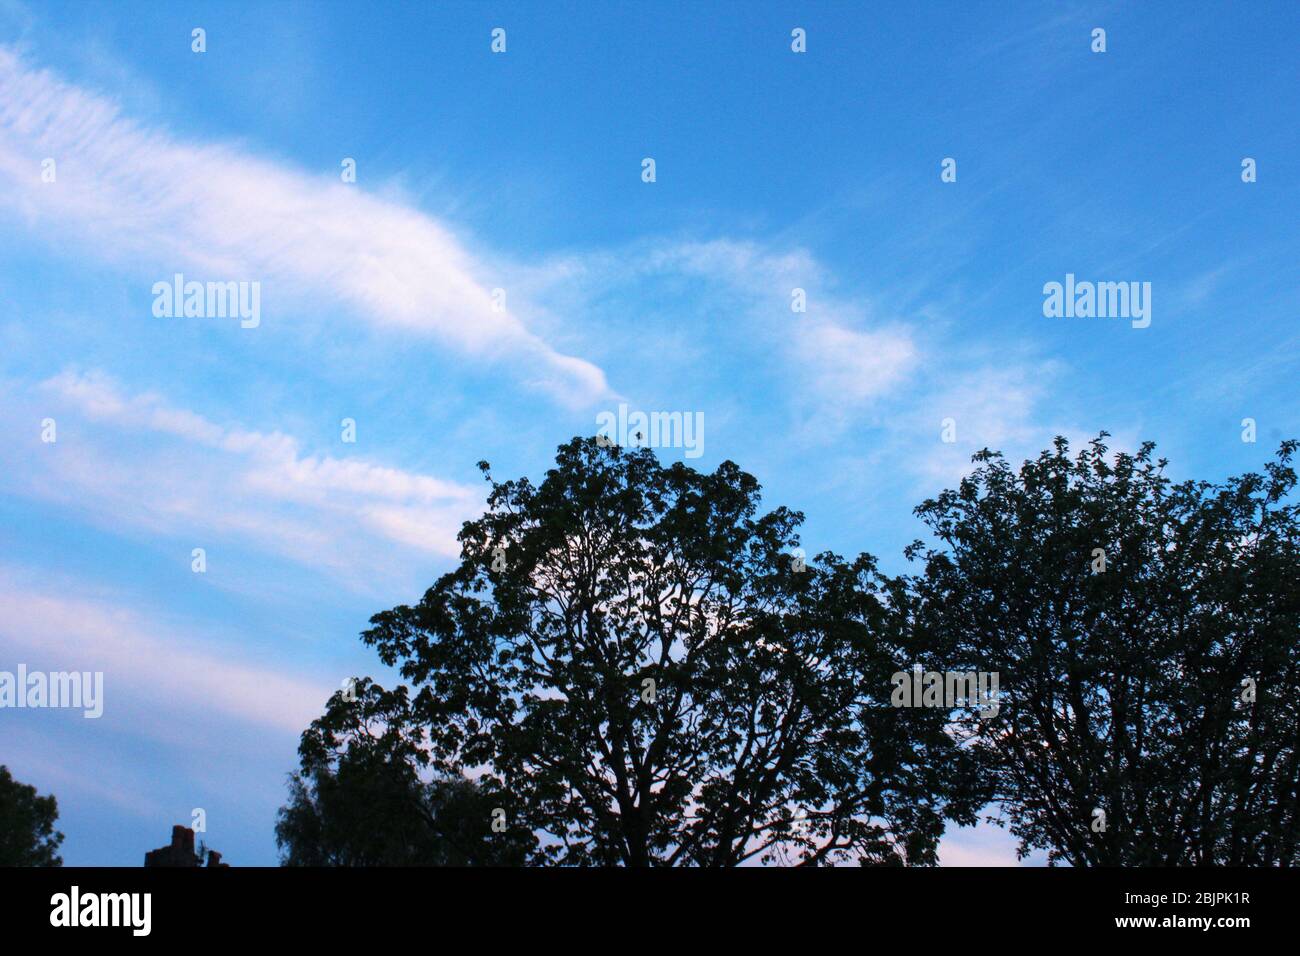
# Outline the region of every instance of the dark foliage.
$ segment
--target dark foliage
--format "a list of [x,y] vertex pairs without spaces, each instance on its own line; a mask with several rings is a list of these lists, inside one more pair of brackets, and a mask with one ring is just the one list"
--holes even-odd
[[1288,441],[1263,475],[1249,474],[1218,484],[1196,481],[1173,484],[1148,443],[1135,455],[1107,455],[1103,435],[1072,459],[1065,441],[1014,471],[999,454],[980,453],[976,473],[916,510],[937,538],[937,547],[912,546],[911,556],[925,558],[925,574],[914,581],[917,639],[948,667],[1000,672],[1001,708],[997,718],[969,723],[982,757],[995,774],[998,798],[1023,851],[1045,847],[1051,860],[1080,865],[1293,865],[1300,861],[1300,533],[1297,505],[1286,503],[1297,482],[1290,463],[1296,444]]
[[5,766],[0,765],[0,867],[46,867],[63,865],[58,850],[65,836],[54,829],[58,816],[57,800],[54,796],[39,797],[35,788],[16,781]]
[[358,681],[354,695],[335,694],[323,716],[302,736],[300,773],[290,779],[290,801],[281,809],[275,832],[285,866],[436,866],[519,865],[532,841],[491,832],[491,809],[478,785],[456,776],[423,780],[419,772],[429,762],[418,746],[420,731],[403,723],[407,710],[404,690],[388,692],[367,680]]
[[490,806],[503,808],[511,835],[535,843],[531,863],[734,866],[750,859],[807,864],[844,860],[868,864],[932,863],[945,818],[971,822],[980,802],[974,767],[945,731],[946,713],[890,707],[890,676],[911,658],[898,583],[882,577],[867,554],[849,562],[825,553],[802,569],[792,557],[802,516],[783,508],[759,514],[759,484],[729,461],[707,475],[680,464],[662,468],[653,454],[577,439],[560,448],[555,467],[537,487],[525,479],[492,484],[487,514],[462,529],[462,562],[433,585],[416,606],[401,606],[375,616],[363,638],[412,685],[389,694],[391,746],[426,753],[435,773],[452,776],[474,770]]

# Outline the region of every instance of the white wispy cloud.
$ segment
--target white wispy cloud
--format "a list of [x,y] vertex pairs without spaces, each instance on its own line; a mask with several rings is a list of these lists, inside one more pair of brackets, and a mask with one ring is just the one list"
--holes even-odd
[[[519,275],[520,285],[542,299],[557,291],[572,298],[561,307],[568,310],[615,292],[644,289],[643,283],[662,279],[694,282],[691,294],[695,306],[719,312],[744,328],[761,347],[778,355],[799,392],[809,389],[819,404],[829,400],[840,403],[842,415],[850,415],[904,385],[921,360],[912,325],[897,316],[882,317],[880,303],[837,292],[833,275],[812,253],[801,247],[780,248],[746,240],[719,238],[707,240],[652,240],[615,251],[597,251],[561,256]],[[807,312],[792,311],[795,289],[803,290]]]
[[190,536],[233,535],[309,567],[329,570],[363,590],[384,572],[411,566],[423,556],[457,557],[459,525],[483,506],[479,488],[376,463],[365,458],[305,453],[297,439],[278,431],[266,432],[221,425],[150,392],[131,393],[103,373],[66,371],[40,384],[33,398],[46,412],[17,414],[8,420],[15,429],[24,417],[34,422],[49,414],[59,422],[59,441],[48,445],[33,445],[31,433],[4,436],[10,454],[21,457],[0,479],[18,493],[67,504],[116,529],[135,527],[149,533]]
[[[603,371],[586,360],[556,351],[507,308],[494,308],[495,266],[474,258],[446,227],[418,210],[370,194],[331,175],[314,175],[260,158],[233,145],[187,142],[125,116],[113,100],[66,83],[47,71],[31,69],[11,50],[0,46],[0,207],[21,218],[34,231],[70,237],[92,253],[116,261],[130,260],[169,278],[173,271],[190,270],[192,278],[270,282],[290,295],[331,297],[378,326],[431,337],[464,355],[513,363],[524,381],[541,386],[566,403],[584,404],[608,392]],[[56,181],[42,182],[42,161],[55,160]]]
[[[916,473],[934,483],[953,485],[972,468],[970,456],[985,447],[1014,455],[1018,450],[1033,454],[1035,445],[1045,448],[1053,436],[1039,418],[1044,389],[1056,370],[1048,363],[1032,371],[1012,362],[1003,367],[987,365],[961,373],[942,385],[918,405],[915,414],[898,423],[895,429],[896,453]],[[951,419],[951,442],[944,441],[944,423]],[[898,447],[906,443],[916,449],[909,454]]]
[[[577,302],[634,299],[647,283],[667,278],[670,293],[706,315],[720,314],[745,331],[732,342],[766,361],[782,376],[780,388],[742,410],[746,415],[769,410],[777,396],[790,416],[784,436],[793,454],[827,456],[828,469],[856,482],[866,475],[899,475],[929,492],[953,485],[972,470],[971,456],[984,447],[1003,451],[1013,462],[1049,447],[1056,435],[1065,435],[1079,449],[1107,422],[1089,423],[1085,406],[1061,400],[1070,371],[1066,363],[1018,342],[970,342],[961,336],[958,323],[970,321],[970,302],[929,303],[916,289],[905,300],[916,303],[908,310],[888,296],[846,291],[831,269],[806,248],[719,238],[710,240],[655,240],[632,244],[618,252],[596,251],[557,257],[525,275],[521,283],[543,301],[556,288]],[[1136,447],[1136,431],[1128,426],[1113,442],[1120,448]],[[791,311],[792,295],[797,288],[806,294],[806,312]],[[955,441],[943,441],[944,420],[954,421]],[[692,358],[697,364],[710,360],[706,351]]]
[[32,573],[0,564],[0,648],[8,662],[25,661],[34,668],[104,672],[104,720],[113,720],[115,709],[125,707],[138,714],[149,709],[174,719],[187,714],[198,726],[214,714],[297,734],[320,712],[336,685],[323,680],[316,684],[233,656],[228,649],[198,646],[190,628],[185,640],[176,640],[175,623],[159,622],[140,610],[100,594],[87,595],[85,586],[43,587]]
[[887,327],[871,330],[862,330],[828,321],[812,321],[795,335],[795,352],[808,369],[813,382],[823,395],[841,400],[848,406],[854,407],[889,393],[907,379],[916,366],[918,359],[917,347],[910,333],[902,327]]
[[[656,250],[649,259],[658,268],[676,267],[691,273],[720,280],[755,300],[751,307],[765,308],[781,320],[771,322],[771,332],[783,346],[800,384],[810,386],[823,399],[834,399],[849,411],[888,394],[904,383],[917,367],[919,357],[912,329],[903,321],[878,319],[875,304],[834,293],[830,272],[805,249],[771,250],[749,242],[717,240],[705,243],[690,243]],[[793,312],[791,305],[795,289],[804,290],[806,312]]]

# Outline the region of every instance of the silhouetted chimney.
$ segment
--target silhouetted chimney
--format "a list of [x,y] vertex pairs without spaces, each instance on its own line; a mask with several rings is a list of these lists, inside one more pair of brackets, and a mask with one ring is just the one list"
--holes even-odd
[[[182,825],[174,825],[170,845],[146,853],[144,865],[148,867],[171,867],[190,868],[203,866],[203,860],[195,853],[195,835],[193,830]],[[228,867],[228,864],[221,862],[221,854],[215,851],[208,851],[207,866],[212,867]]]

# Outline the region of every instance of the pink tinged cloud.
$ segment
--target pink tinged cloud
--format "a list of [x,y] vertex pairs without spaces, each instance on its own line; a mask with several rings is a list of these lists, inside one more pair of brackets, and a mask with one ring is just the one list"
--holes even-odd
[[198,720],[214,711],[231,719],[297,734],[318,714],[333,688],[325,680],[315,684],[275,672],[216,649],[198,649],[192,639],[181,640],[147,615],[100,597],[85,597],[39,586],[30,575],[0,566],[0,647],[8,658],[47,662],[51,669],[104,672],[104,714],[109,718],[116,706],[147,706],[174,717],[188,712]]

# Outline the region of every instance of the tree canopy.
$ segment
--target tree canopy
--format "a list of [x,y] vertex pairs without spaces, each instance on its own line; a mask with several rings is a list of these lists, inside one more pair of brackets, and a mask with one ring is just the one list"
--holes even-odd
[[490,811],[477,784],[457,776],[422,780],[419,770],[429,762],[419,746],[420,728],[410,726],[404,690],[389,692],[362,678],[349,693],[339,692],[331,698],[326,713],[305,732],[300,746],[301,770],[290,778],[290,800],[280,811],[275,833],[284,866],[458,866],[519,864],[532,842],[531,835],[492,833]]
[[1072,865],[1293,865],[1300,861],[1300,536],[1297,505],[1288,501],[1297,479],[1289,464],[1296,445],[1287,441],[1263,475],[1249,474],[1218,484],[1200,481],[1171,482],[1148,442],[1135,454],[1108,455],[1103,435],[1072,457],[1065,439],[1016,471],[998,453],[982,452],[975,473],[916,510],[936,538],[934,546],[913,545],[910,554],[924,561],[924,573],[913,579],[917,641],[952,668],[1000,672],[1001,706],[997,717],[969,725],[981,759],[995,776],[996,795],[1024,852],[1039,848]]
[[6,766],[0,765],[0,867],[39,867],[62,866],[62,859],[58,852],[65,835],[53,829],[58,817],[57,799],[53,796],[39,796],[35,787],[23,784],[15,780]]
[[[336,694],[301,742],[302,769],[276,832],[290,864],[450,863],[599,865],[932,864],[946,824],[970,825],[990,802],[1026,853],[1073,865],[1296,865],[1300,860],[1300,511],[1290,441],[1263,471],[1216,482],[1171,480],[1149,442],[1133,454],[1109,452],[1105,432],[1073,455],[1065,438],[1018,468],[985,449],[966,479],[915,509],[932,536],[906,549],[917,572],[891,578],[869,554],[802,556],[800,512],[762,508],[759,483],[730,461],[709,473],[588,438],[566,443],[542,481],[491,479],[486,513],[462,526],[460,561],[415,603],[375,614],[362,638],[404,682],[390,690],[364,679],[355,695]],[[900,677],[914,667],[928,678],[996,677],[996,701],[959,700],[926,690],[922,706],[899,705]]]
[[[753,860],[811,864],[843,860],[867,864],[931,863],[946,819],[972,822],[980,804],[975,767],[946,731],[944,712],[890,707],[890,677],[909,656],[905,615],[896,607],[898,582],[882,576],[868,554],[849,561],[828,552],[805,562],[798,551],[800,515],[781,506],[762,514],[757,480],[728,461],[707,475],[679,463],[663,468],[652,453],[574,438],[538,486],[525,479],[492,483],[485,515],[464,525],[460,566],[438,579],[418,604],[378,613],[362,638],[410,684],[390,691],[366,684],[387,759],[452,779],[470,773],[507,833],[529,846],[529,863],[730,866]],[[319,720],[303,741],[309,756],[324,725]]]

